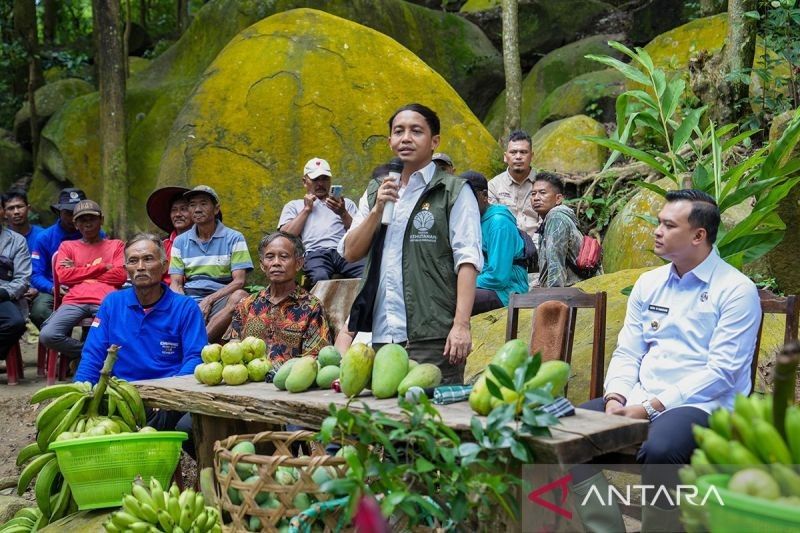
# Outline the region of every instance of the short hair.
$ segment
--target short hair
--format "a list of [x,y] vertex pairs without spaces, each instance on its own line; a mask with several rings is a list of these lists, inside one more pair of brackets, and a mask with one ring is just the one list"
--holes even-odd
[[431,109],[424,105],[417,103],[410,103],[398,109],[391,117],[388,122],[389,131],[391,135],[393,122],[398,114],[404,111],[411,111],[416,112],[423,116],[433,135],[440,135],[440,121],[438,115]]
[[373,179],[380,179],[388,175],[390,171],[389,164],[382,164],[377,166],[372,170],[371,177]]
[[671,191],[667,192],[665,196],[667,203],[682,201],[688,201],[692,203],[692,208],[688,218],[688,222],[692,228],[702,228],[706,230],[708,243],[713,245],[716,240],[721,219],[721,215],[717,204],[713,197],[702,191],[694,189],[683,189],[681,190]]
[[265,235],[260,242],[258,248],[258,254],[260,258],[263,257],[265,251],[269,244],[279,238],[284,238],[288,240],[293,244],[295,251],[295,256],[299,258],[304,256],[305,252],[305,248],[300,237],[283,231],[277,231],[272,233]]
[[527,141],[530,147],[532,144],[532,139],[530,135],[526,131],[522,130],[516,130],[511,132],[508,138],[507,144],[512,142],[519,141]]
[[165,249],[161,239],[153,233],[142,232],[136,234],[126,241],[124,248],[124,254],[127,260],[127,252],[130,247],[139,242],[144,241],[148,241],[155,244],[159,252],[159,256],[162,262],[166,262],[167,258]]
[[538,181],[544,181],[552,185],[558,194],[564,194],[564,185],[563,181],[560,177],[555,174],[549,172],[543,171],[539,171],[535,174],[534,183]]
[[459,174],[461,178],[465,179],[475,195],[477,196],[478,192],[483,191],[488,191],[488,182],[485,176],[476,171],[469,170]]
[[16,198],[22,199],[25,204],[29,205],[27,194],[23,191],[19,189],[11,189],[1,196],[2,206],[5,209],[6,203]]

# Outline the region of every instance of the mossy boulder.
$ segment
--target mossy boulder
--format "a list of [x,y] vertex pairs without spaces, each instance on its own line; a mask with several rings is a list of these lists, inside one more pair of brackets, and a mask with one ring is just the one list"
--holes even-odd
[[[781,290],[787,294],[800,294],[800,270],[797,266],[797,258],[800,247],[800,234],[797,230],[800,225],[800,185],[796,185],[779,205],[778,214],[787,227],[783,240],[777,247],[767,254],[766,258],[771,273],[775,278]],[[781,136],[797,111],[788,111],[775,118],[770,128],[769,135],[770,144],[776,142]],[[791,157],[800,157],[800,147],[795,147]]]
[[[606,370],[616,347],[618,336],[624,321],[628,299],[622,290],[633,285],[640,275],[651,268],[641,268],[621,271],[585,280],[575,286],[589,293],[607,291],[605,361]],[[505,343],[505,332],[507,316],[506,308],[496,310],[472,317],[471,325],[474,348],[467,360],[464,377],[466,383],[473,382],[486,367],[497,349]],[[593,312],[589,310],[578,310],[571,366],[571,378],[568,387],[568,396],[574,404],[587,400],[591,371],[591,355],[593,343]],[[778,315],[765,315],[758,360],[765,361],[783,343],[784,321]],[[520,312],[518,338],[529,341],[530,337],[533,311],[524,311]]]
[[[525,77],[522,84],[521,121],[522,128],[533,134],[541,122],[539,113],[541,104],[553,90],[582,74],[605,69],[601,63],[585,58],[588,54],[607,55],[621,59],[623,55],[606,44],[611,40],[620,41],[625,37],[621,34],[607,34],[590,36],[552,51],[540,59]],[[495,100],[486,116],[484,123],[491,134],[496,138],[501,135],[506,103],[504,90]]]
[[607,159],[607,150],[599,145],[585,140],[581,140],[576,137],[584,135],[605,137],[605,129],[602,124],[585,115],[577,115],[547,124],[533,135],[532,142],[534,156],[532,162],[535,167],[545,170],[550,170],[568,174],[585,173],[600,170]]
[[727,14],[721,14],[694,20],[657,36],[644,47],[653,60],[654,65],[658,68],[673,70],[683,70],[687,68],[690,58],[702,50],[714,53],[720,50],[724,44],[727,32]]
[[12,139],[4,136],[0,136],[0,187],[4,191],[8,190],[15,181],[26,174],[32,172],[32,162],[30,153]]
[[620,72],[612,68],[587,73],[579,76],[553,90],[541,104],[538,110],[537,122],[531,125],[534,130],[553,121],[583,113],[590,114],[604,122],[614,122],[616,99],[618,95],[625,91],[625,78]]
[[686,2],[676,2],[672,0],[652,0],[642,3],[630,12],[631,20],[628,36],[632,43],[643,46],[657,36],[687,22],[692,14],[692,9],[686,6]]
[[[442,148],[463,168],[473,168],[488,174],[490,161],[500,155],[496,144],[454,90],[426,64],[394,40],[366,27],[317,10],[299,9],[274,15],[249,27],[231,41],[210,66],[175,121],[161,163],[157,183],[211,184],[221,194],[223,206],[235,206],[238,216],[230,223],[242,231],[253,248],[266,230],[275,227],[284,202],[303,196],[299,180],[304,162],[315,155],[331,161],[334,180],[344,185],[347,197],[358,198],[365,187],[372,167],[392,157],[386,139],[388,132],[386,121],[399,106],[414,101],[428,103],[438,112],[442,123]],[[413,79],[414,83],[396,82]]]
[[[34,94],[39,127],[43,126],[49,118],[69,100],[94,91],[94,87],[86,81],[76,78],[67,78],[48,83],[36,90]],[[15,116],[13,130],[16,138],[23,143],[31,143],[30,126],[30,107],[27,100]]]
[[[641,188],[624,206],[612,220],[609,225],[603,240],[603,264],[604,272],[611,273],[624,270],[658,266],[665,262],[653,253],[653,233],[656,227],[645,218],[655,218],[663,205],[665,199],[654,192]],[[665,189],[675,188],[674,182],[667,178],[663,178],[655,183]]]
[[[615,7],[606,2],[595,0],[573,0],[568,2],[547,0],[530,0],[518,5],[519,51],[523,68],[529,68],[544,54],[575,41],[592,32],[599,20],[617,11]],[[500,0],[468,0],[462,7],[460,11],[464,16],[477,24],[497,47],[501,48],[502,33],[501,4]]]

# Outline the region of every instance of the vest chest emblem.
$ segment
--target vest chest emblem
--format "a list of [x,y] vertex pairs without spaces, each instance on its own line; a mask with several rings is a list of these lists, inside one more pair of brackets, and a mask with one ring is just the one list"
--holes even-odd
[[414,217],[412,222],[413,226],[416,231],[412,231],[410,237],[410,242],[418,242],[437,243],[437,237],[435,234],[431,234],[430,231],[433,227],[435,222],[435,217],[430,211],[424,210],[417,213]]

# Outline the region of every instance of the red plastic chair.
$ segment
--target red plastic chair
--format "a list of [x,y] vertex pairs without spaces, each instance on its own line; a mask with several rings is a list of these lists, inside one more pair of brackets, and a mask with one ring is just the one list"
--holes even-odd
[[24,379],[24,369],[19,342],[17,342],[10,349],[6,359],[6,363],[7,385],[17,385],[19,379]]

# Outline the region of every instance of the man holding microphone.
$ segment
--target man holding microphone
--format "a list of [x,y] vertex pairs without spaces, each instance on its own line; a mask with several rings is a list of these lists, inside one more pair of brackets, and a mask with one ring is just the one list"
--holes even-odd
[[465,360],[471,349],[470,316],[474,300],[476,277],[482,266],[480,216],[476,199],[464,180],[437,168],[431,158],[439,143],[440,122],[435,112],[420,104],[409,104],[399,109],[389,120],[389,145],[402,164],[398,180],[396,171],[382,181],[371,180],[366,191],[366,203],[362,202],[350,228],[339,245],[339,251],[349,262],[367,258],[361,290],[351,309],[349,329],[353,331],[372,331],[373,348],[388,343],[405,344],[411,358],[420,363],[434,363],[441,369],[444,383],[462,383]]

